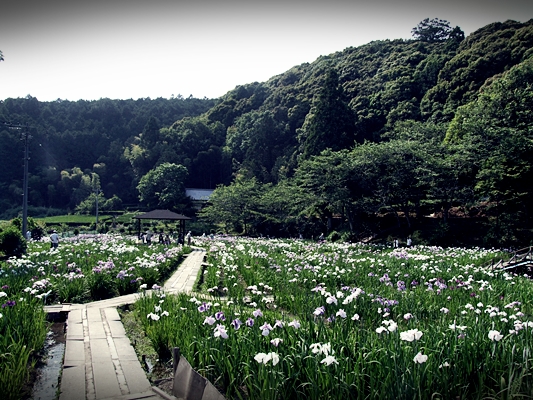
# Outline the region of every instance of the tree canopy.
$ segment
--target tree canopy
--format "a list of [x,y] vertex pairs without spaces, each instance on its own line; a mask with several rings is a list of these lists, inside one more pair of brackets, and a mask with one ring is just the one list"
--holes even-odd
[[452,28],[449,22],[445,20],[437,18],[430,19],[426,18],[410,31],[415,39],[430,42],[434,42],[445,41],[449,39],[461,40],[464,39],[464,32],[458,27]]
[[[533,20],[523,23],[512,21],[490,24],[464,38],[463,31],[442,19],[426,19],[413,29],[413,39],[380,40],[319,57],[316,61],[300,64],[266,81],[241,84],[217,100],[187,98],[156,99],[40,102],[33,97],[0,101],[0,120],[33,126],[30,150],[29,202],[32,206],[82,211],[92,209],[91,184],[98,181],[105,202],[158,206],[187,207],[184,187],[214,189],[212,204],[201,213],[220,230],[251,234],[290,235],[348,232],[351,237],[372,237],[394,228],[413,233],[439,219],[431,234],[441,239],[455,215],[474,220],[460,231],[466,237],[470,225],[479,230],[471,235],[479,241],[497,238],[496,232],[521,232],[504,240],[528,243],[532,220],[529,190],[531,149],[531,63],[533,43]],[[18,214],[23,172],[13,167],[0,170],[0,205],[8,217]],[[0,127],[0,156],[7,165],[18,166],[23,153],[17,132]]]

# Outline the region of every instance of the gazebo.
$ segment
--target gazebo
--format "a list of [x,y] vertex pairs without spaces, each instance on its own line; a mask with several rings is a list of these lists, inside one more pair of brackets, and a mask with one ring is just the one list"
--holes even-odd
[[151,220],[165,220],[180,221],[178,227],[178,236],[180,240],[183,240],[185,233],[185,220],[191,220],[191,218],[185,216],[168,210],[152,210],[152,211],[132,217],[138,219],[138,236],[140,236],[141,230],[141,226],[142,220],[148,219]]

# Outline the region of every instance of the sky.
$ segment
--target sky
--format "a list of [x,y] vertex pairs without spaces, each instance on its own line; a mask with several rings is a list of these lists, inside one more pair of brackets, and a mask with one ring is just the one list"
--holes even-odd
[[113,99],[168,98],[173,96],[218,98],[239,85],[265,81],[299,64],[315,61],[318,57],[378,40],[412,39],[411,30],[425,18],[447,19],[452,27],[459,26],[467,35],[490,23],[511,20],[526,22],[533,17],[533,0],[284,0],[3,0],[0,4],[0,48],[5,59],[0,64],[0,99],[34,96],[40,101]]

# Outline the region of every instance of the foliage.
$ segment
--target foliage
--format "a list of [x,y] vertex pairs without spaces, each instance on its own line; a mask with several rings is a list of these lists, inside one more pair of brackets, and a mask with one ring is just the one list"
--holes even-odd
[[157,208],[183,210],[187,201],[184,184],[188,171],[184,166],[170,163],[163,163],[142,177],[137,187],[140,201],[150,208]]
[[280,169],[281,165],[286,164],[291,155],[291,151],[296,144],[296,138],[292,136],[286,126],[278,120],[272,111],[252,111],[241,116],[235,120],[235,124],[228,128],[226,138],[226,152],[231,155],[233,162],[237,168],[247,171],[255,176],[262,182],[277,182],[283,173]]
[[249,234],[253,232],[255,226],[254,221],[258,218],[257,211],[257,205],[264,189],[260,183],[254,178],[248,179],[241,175],[235,179],[232,185],[226,186],[219,186],[212,194],[209,200],[210,204],[199,212],[200,218],[204,219],[219,226],[224,232],[235,233]]
[[[214,105],[214,100],[177,97],[152,99],[120,100],[103,99],[92,101],[81,100],[74,102],[60,99],[50,102],[41,102],[34,97],[28,96],[24,98],[10,98],[0,102],[0,122],[18,123],[34,127],[31,131],[32,138],[29,143],[31,158],[29,165],[29,205],[72,209],[87,196],[71,198],[72,191],[78,189],[79,181],[68,187],[63,187],[61,173],[79,168],[84,174],[97,173],[100,179],[101,187],[106,198],[117,196],[127,203],[136,203],[135,176],[124,152],[147,125],[151,117],[156,117],[160,125],[167,126],[184,117],[200,115]],[[22,187],[22,171],[17,168],[5,168],[0,173],[0,204],[5,208],[5,204],[19,204],[20,194],[17,189]],[[18,166],[22,150],[17,132],[0,127],[0,158],[9,165]],[[149,170],[151,165],[141,176]]]
[[464,39],[464,32],[461,31],[459,27],[453,28],[450,25],[448,21],[436,18],[431,19],[426,18],[410,31],[415,39],[429,42],[442,41],[453,39],[460,41]]
[[228,399],[241,398],[255,399],[272,398],[310,399],[377,398],[385,399],[514,398],[530,396],[533,380],[530,373],[531,335],[533,311],[531,307],[532,281],[528,277],[486,267],[491,262],[508,256],[499,250],[430,247],[417,245],[405,249],[357,244],[240,238],[219,238],[205,240],[210,249],[201,295],[167,295],[160,293],[142,296],[135,306],[134,313],[162,360],[168,359],[171,348],[177,346],[193,367],[221,388]]
[[[463,40],[463,32],[441,19],[425,19],[413,31],[416,40],[382,40],[346,49],[294,67],[268,80],[241,85],[215,101],[177,98],[169,99],[111,100],[41,103],[36,98],[8,99],[0,103],[0,119],[32,125],[29,202],[41,210],[94,211],[93,190],[98,187],[112,204],[137,207],[139,187],[145,205],[186,210],[187,204],[180,187],[218,188],[209,221],[219,224],[222,230],[267,235],[315,235],[333,228],[348,237],[386,235],[389,228],[424,231],[419,224],[437,225],[425,216],[441,217],[446,226],[458,209],[464,215],[490,224],[483,232],[474,232],[473,237],[481,237],[487,232],[508,232],[509,242],[529,244],[531,236],[529,190],[524,183],[530,181],[528,119],[530,115],[528,78],[518,78],[513,68],[523,69],[533,52],[533,20],[523,23],[511,21],[486,25]],[[0,208],[8,219],[18,215],[23,176],[15,167],[0,170]],[[9,165],[16,165],[21,143],[15,131],[0,129],[0,157]],[[165,182],[157,171],[164,165],[182,166],[188,173],[173,182]],[[244,206],[237,187],[248,188],[256,197]],[[218,196],[236,204],[221,204]],[[147,177],[158,177],[152,184]]]
[[488,81],[528,58],[532,55],[533,41],[533,21],[529,21],[523,24],[513,21],[507,21],[503,23],[491,24],[475,32],[463,41],[457,49],[457,55],[444,65],[439,73],[437,84],[426,92],[420,104],[422,115],[435,120],[451,120],[458,107],[475,100],[481,87]]
[[[530,183],[533,178],[530,161],[533,156],[533,133],[531,129],[533,122],[533,97],[532,93],[533,83],[533,58],[529,58],[486,86],[478,98],[474,101],[458,109],[457,113],[448,130],[446,140],[451,143],[459,143],[470,150],[476,157],[471,163],[476,166],[476,182],[475,186],[477,193],[491,203],[490,212],[495,217],[507,221],[508,226],[521,227],[528,226],[532,218],[533,208],[531,187]],[[507,244],[516,242],[516,237],[501,234],[508,239],[503,242]]]
[[35,363],[35,356],[43,347],[47,331],[46,315],[42,306],[42,302],[24,293],[16,293],[8,287],[3,287],[0,291],[4,295],[0,300],[3,304],[0,313],[0,388],[2,392],[2,398],[8,400],[17,400],[21,398],[22,390],[28,379],[30,369]]
[[343,88],[339,85],[337,72],[333,69],[329,69],[317,98],[312,107],[302,127],[301,133],[302,155],[303,159],[306,159],[313,155],[317,155],[323,150],[328,148],[336,151],[354,146],[355,140],[355,135],[354,116],[352,111],[349,107],[347,98],[345,96]]
[[180,245],[165,246],[156,244],[148,246],[117,236],[105,235],[79,236],[73,239],[62,238],[59,248],[51,250],[48,240],[29,242],[29,252],[22,258],[13,257],[0,263],[0,353],[0,389],[2,393],[2,399],[20,399],[22,386],[27,383],[29,373],[36,360],[35,355],[43,348],[48,328],[43,304],[75,302],[79,303],[137,292],[143,287],[152,288],[154,284],[162,284],[181,263],[183,255],[191,250]]
[[27,246],[26,240],[21,233],[21,229],[14,226],[8,226],[0,231],[0,254],[9,257],[16,256],[18,257],[25,253]]

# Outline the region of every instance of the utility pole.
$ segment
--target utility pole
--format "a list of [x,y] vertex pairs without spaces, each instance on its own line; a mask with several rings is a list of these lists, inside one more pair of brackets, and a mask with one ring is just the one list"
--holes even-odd
[[96,222],[95,229],[98,233],[98,202],[99,192],[100,192],[99,188],[96,188],[95,192],[96,194],[96,213]]
[[23,188],[22,225],[22,235],[25,239],[28,225],[27,223],[28,203],[28,172],[29,150],[29,141],[32,137],[29,132],[30,127],[26,126],[18,125],[3,121],[3,125],[10,129],[18,130],[21,131],[21,140],[24,141],[24,167]]
[[26,237],[27,228],[27,224],[28,192],[28,172],[29,150],[29,139],[31,139],[31,136],[28,131],[22,132],[22,139],[24,142],[25,149],[24,150],[24,166],[23,201],[23,205],[22,228],[22,234],[25,239]]

